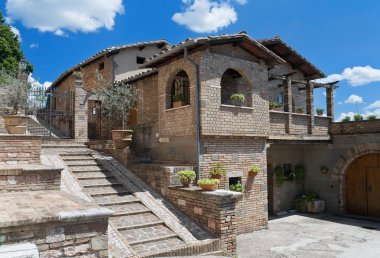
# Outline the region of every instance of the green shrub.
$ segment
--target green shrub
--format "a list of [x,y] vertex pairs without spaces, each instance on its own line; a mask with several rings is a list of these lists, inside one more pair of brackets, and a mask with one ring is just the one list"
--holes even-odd
[[196,178],[196,174],[195,171],[187,170],[183,170],[176,173],[181,179],[189,179],[194,180]]
[[363,120],[363,116],[359,114],[355,114],[354,117],[354,121],[362,121]]
[[316,109],[317,114],[323,114],[324,110],[325,109],[319,108]]
[[224,167],[223,166],[222,162],[219,161],[216,167],[215,167],[210,170],[210,174],[213,175],[219,175],[223,176],[226,175],[226,171]]
[[274,169],[274,174],[276,178],[276,182],[278,186],[282,186],[287,179],[286,175],[285,177],[285,172],[283,166],[279,165]]
[[377,115],[373,114],[371,115],[370,115],[366,118],[369,120],[376,120],[377,119]]
[[257,165],[254,165],[250,167],[249,170],[250,173],[254,173],[257,174],[261,172],[262,171],[261,167]]
[[238,93],[234,93],[236,94],[232,94],[230,97],[230,100],[243,102],[245,99],[245,98],[244,94]]
[[321,199],[319,195],[313,192],[309,192],[304,194],[298,198],[294,200],[294,202],[296,206],[301,204],[305,204],[311,201],[321,200],[319,199]]
[[283,107],[283,105],[282,104],[275,101],[271,101],[269,104],[269,105],[271,108],[274,107]]
[[343,118],[342,121],[343,122],[350,122],[351,120],[350,116],[347,116]]
[[220,182],[220,180],[216,179],[211,179],[208,178],[204,179],[199,179],[197,182],[198,185],[210,185],[219,184]]
[[244,186],[240,183],[240,181],[236,184],[230,185],[229,187],[230,191],[240,192],[244,192],[245,190]]

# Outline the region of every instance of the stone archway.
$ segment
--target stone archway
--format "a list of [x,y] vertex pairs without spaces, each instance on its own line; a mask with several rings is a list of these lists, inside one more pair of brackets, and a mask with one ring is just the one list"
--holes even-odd
[[340,208],[341,212],[346,213],[346,194],[345,183],[347,171],[351,164],[358,158],[367,154],[380,153],[380,143],[369,143],[365,144],[361,144],[349,149],[342,154],[335,164],[332,173],[332,178],[339,182],[340,186],[339,187],[339,192]]

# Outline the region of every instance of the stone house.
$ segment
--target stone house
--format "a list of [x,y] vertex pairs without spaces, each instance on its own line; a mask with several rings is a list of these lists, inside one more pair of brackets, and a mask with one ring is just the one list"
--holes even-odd
[[[125,79],[118,77],[118,84],[135,84],[138,94],[134,126],[134,145],[132,151],[136,164],[127,164],[131,170],[170,200],[172,199],[170,187],[175,185],[174,172],[185,167],[194,167],[200,178],[208,177],[211,169],[221,161],[228,173],[222,180],[219,189],[228,189],[231,184],[241,182],[245,188],[243,196],[236,204],[237,234],[267,227],[268,214],[292,209],[294,199],[303,192],[316,191],[326,202],[326,211],[336,213],[348,213],[367,216],[380,216],[380,208],[376,203],[380,196],[380,187],[367,184],[369,178],[374,182],[380,181],[380,120],[347,123],[333,123],[335,83],[323,84],[313,81],[326,76],[318,68],[278,37],[265,40],[256,40],[244,33],[189,39],[171,47],[166,47],[139,66],[143,70]],[[280,167],[286,175],[292,175],[297,165],[305,169],[305,177],[300,185],[287,180],[281,185],[276,183],[276,168]],[[315,115],[314,104],[314,92],[316,88],[326,88],[326,113],[323,117]],[[252,165],[257,165],[263,169],[256,177],[250,177],[247,172]],[[237,104],[230,99],[231,95],[236,93],[244,96],[244,101]],[[280,111],[270,110],[270,103],[274,101],[279,102],[283,107]],[[190,216],[196,213],[196,208],[187,212]],[[53,86],[60,84],[63,79],[58,79]],[[84,78],[85,89],[88,83],[88,79]],[[126,159],[124,151],[119,157]]]
[[[100,113],[100,103],[90,92],[101,83],[106,84],[125,79],[141,72],[146,71],[146,69],[139,69],[139,65],[145,62],[146,58],[158,53],[169,44],[164,40],[157,40],[159,41],[145,42],[108,48],[99,52],[87,59],[63,72],[51,85],[47,92],[52,92],[54,97],[51,104],[53,109],[53,127],[59,131],[69,131],[69,137],[75,137],[75,116],[79,114],[74,111],[74,100],[75,90],[74,83],[75,72],[80,71],[82,75],[86,101],[86,109],[88,112],[87,125],[84,126],[88,128],[88,134],[84,137],[94,140],[106,139],[110,130],[106,124],[102,124]],[[120,125],[116,124],[111,126],[117,127]],[[97,78],[101,76],[100,80]]]

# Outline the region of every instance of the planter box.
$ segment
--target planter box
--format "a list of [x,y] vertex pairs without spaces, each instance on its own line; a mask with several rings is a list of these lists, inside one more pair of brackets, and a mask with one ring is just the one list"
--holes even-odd
[[178,108],[183,106],[186,104],[182,101],[174,101],[173,104],[173,108]]
[[297,208],[297,211],[305,213],[315,213],[324,212],[325,210],[325,201],[323,200],[315,200],[317,201],[313,201],[302,204],[297,205],[296,210]]

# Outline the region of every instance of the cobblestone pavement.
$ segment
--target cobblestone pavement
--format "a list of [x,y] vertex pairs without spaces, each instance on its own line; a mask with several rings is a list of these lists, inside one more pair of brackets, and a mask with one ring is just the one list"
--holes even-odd
[[238,236],[238,256],[242,258],[266,257],[275,258],[291,257],[314,258],[333,258],[337,257],[348,258],[357,258],[361,257],[370,258],[376,258],[380,257],[380,223],[342,217],[325,214],[310,216],[296,215],[270,220],[268,230],[263,230],[248,234]]

